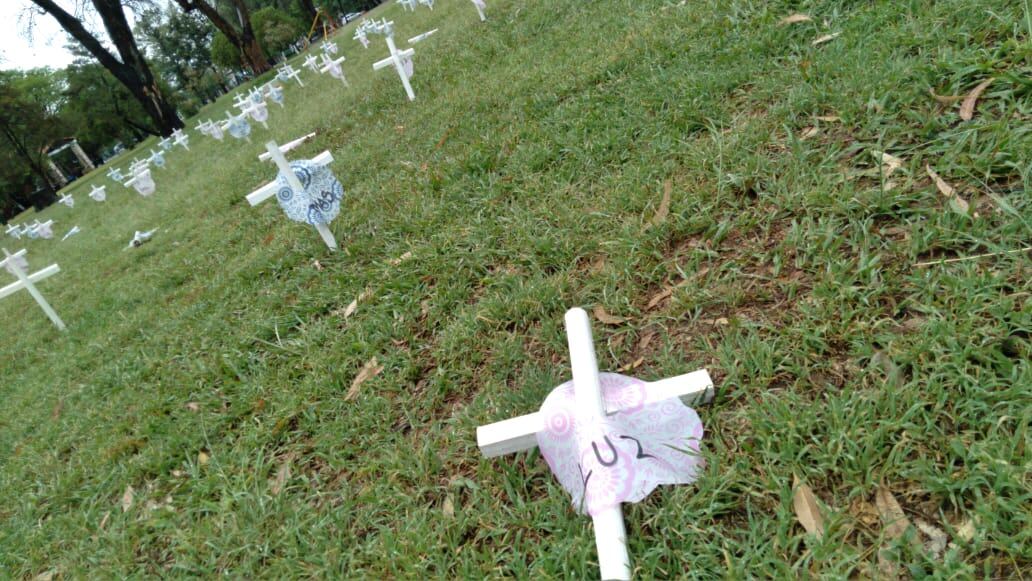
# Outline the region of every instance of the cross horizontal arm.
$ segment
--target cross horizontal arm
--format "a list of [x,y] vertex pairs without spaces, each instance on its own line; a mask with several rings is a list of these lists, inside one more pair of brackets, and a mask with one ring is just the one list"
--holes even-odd
[[[27,279],[32,283],[41,281],[60,272],[59,266],[54,264],[29,275],[27,275]],[[0,298],[4,298],[24,288],[24,284],[19,281],[0,288]]]
[[[545,429],[545,419],[538,413],[532,413],[476,428],[478,446],[485,457],[495,457],[537,447],[536,433]],[[713,382],[706,370],[702,369],[694,372],[649,383],[647,388],[654,394],[649,399],[665,399],[677,397],[690,406],[712,402],[714,394]],[[619,409],[607,409],[607,414],[615,413]]]
[[[276,180],[259,188],[246,196],[249,205],[254,206],[274,196],[276,191]],[[332,153],[324,151],[311,160],[314,164],[322,166],[327,165],[333,161]]]

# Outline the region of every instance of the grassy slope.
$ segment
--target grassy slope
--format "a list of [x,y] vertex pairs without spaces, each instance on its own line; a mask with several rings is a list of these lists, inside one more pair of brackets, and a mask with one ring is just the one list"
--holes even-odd
[[[602,305],[628,322],[595,328],[601,366],[612,369],[643,358],[635,374],[648,380],[707,366],[719,382],[720,400],[703,410],[709,468],[696,485],[664,489],[626,510],[633,560],[642,577],[870,574],[880,546],[916,574],[1010,576],[1030,566],[1030,260],[1024,253],[931,268],[913,268],[918,261],[1019,248],[1031,237],[1029,27],[1019,1],[896,1],[494,2],[483,25],[467,1],[451,0],[412,15],[387,6],[402,39],[439,25],[441,32],[416,48],[415,103],[408,104],[393,73],[369,67],[386,51],[378,38],[367,52],[342,33],[351,90],[304,72],[309,89],[288,88],[286,112],[271,105],[272,131],[256,128],[253,144],[219,144],[195,135],[191,152],[173,152],[151,199],[112,186],[103,206],[84,197],[95,176],[76,184],[77,207],[47,209],[59,235],[77,223],[85,232],[68,242],[27,242],[34,267],[59,262],[63,272],[40,286],[71,328],[60,336],[25,295],[0,301],[0,394],[7,410],[0,422],[0,568],[20,577],[53,570],[69,576],[143,573],[320,576],[596,576],[590,520],[576,516],[536,452],[485,462],[475,448],[475,426],[533,410],[568,373],[560,315],[571,305]],[[348,251],[329,256],[313,230],[286,221],[276,207],[249,208],[242,196],[274,173],[255,159],[267,134],[283,142],[315,128],[321,134],[298,155],[330,149],[349,198],[333,229]],[[908,514],[945,529],[956,543],[939,562],[903,541],[887,541],[871,509],[878,484],[891,488]],[[813,486],[829,520],[824,541],[808,540],[792,514],[792,475]],[[927,95],[964,93],[987,76],[996,76],[971,123]],[[958,187],[979,211],[975,219],[952,213],[923,172],[926,163]],[[877,178],[870,150],[886,150],[906,161],[890,185]],[[374,356],[385,368],[352,402],[343,398],[359,368]],[[674,187],[666,222],[646,229],[668,179]],[[122,253],[134,229],[163,228],[152,244]],[[787,27],[776,21],[799,9],[818,21]],[[668,301],[646,308],[655,292],[684,280]],[[291,467],[281,494],[269,485],[285,462]],[[952,533],[968,518],[976,525],[970,542]],[[342,310],[364,291],[370,293],[346,321]],[[842,36],[818,48],[810,41],[828,31]],[[119,501],[130,484],[134,505],[124,514]]]

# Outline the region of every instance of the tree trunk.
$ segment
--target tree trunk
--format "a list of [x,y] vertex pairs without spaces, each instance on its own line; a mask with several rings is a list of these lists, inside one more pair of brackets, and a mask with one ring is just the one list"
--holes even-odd
[[258,43],[251,24],[248,10],[243,0],[231,0],[240,23],[240,31],[236,28],[217,11],[215,7],[204,0],[174,0],[186,13],[198,9],[219,31],[223,33],[240,52],[244,62],[255,75],[263,73],[271,69],[271,65],[264,51]]
[[97,38],[88,31],[80,20],[57,5],[54,0],[32,0],[35,4],[55,18],[65,31],[74,38],[125,86],[140,103],[161,134],[168,135],[174,130],[183,127],[174,107],[160,91],[145,60],[139,50],[125,16],[120,0],[91,0],[101,18],[112,42],[121,56],[121,61],[108,51]]
[[312,0],[298,0],[298,4],[303,14],[307,19],[306,24],[310,26],[317,16],[317,11]]

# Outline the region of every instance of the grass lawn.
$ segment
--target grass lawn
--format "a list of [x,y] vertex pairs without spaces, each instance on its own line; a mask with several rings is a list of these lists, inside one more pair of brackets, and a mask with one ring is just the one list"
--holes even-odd
[[[577,515],[537,451],[485,461],[476,448],[475,427],[535,410],[569,373],[562,314],[571,306],[604,307],[613,324],[594,323],[600,366],[651,380],[708,367],[718,387],[718,399],[702,409],[707,469],[693,486],[665,487],[625,510],[633,565],[639,578],[858,577],[1018,578],[1032,570],[1032,282],[1032,254],[1012,251],[1032,245],[1032,14],[1026,0],[768,1],[496,0],[481,24],[469,0],[440,0],[433,11],[386,5],[372,14],[395,19],[398,42],[435,27],[441,31],[415,47],[415,102],[409,104],[394,71],[370,68],[387,50],[380,36],[365,50],[351,38],[353,23],[337,35],[350,85],[303,70],[304,88],[288,83],[286,109],[270,104],[270,131],[255,125],[251,144],[192,135],[191,150],[171,152],[150,199],[108,181],[105,166],[72,186],[76,208],[54,205],[37,217],[55,220],[56,240],[3,241],[10,250],[26,247],[34,271],[56,261],[63,271],[39,286],[70,328],[58,333],[25,293],[0,300],[0,570],[17,579],[52,572],[59,578],[224,575],[234,578],[593,578],[598,574],[590,519]],[[330,150],[347,195],[341,215],[331,226],[343,249],[331,255],[312,228],[288,221],[272,201],[252,209],[243,196],[275,176],[274,165],[256,160],[267,138],[283,141],[318,131],[292,158]],[[826,523],[822,539],[805,533],[793,510],[793,478],[811,486]],[[901,535],[881,518],[891,494],[911,524]],[[969,121],[956,100],[990,77]],[[152,243],[123,252],[134,230],[161,229]],[[384,369],[345,397],[366,364]],[[107,203],[85,197],[92,183],[108,183]],[[927,167],[958,192],[953,200],[940,193]],[[224,118],[227,97],[198,116]],[[988,253],[994,256],[943,264],[919,264]],[[797,11],[813,20],[778,24]],[[76,223],[83,233],[58,241]]]

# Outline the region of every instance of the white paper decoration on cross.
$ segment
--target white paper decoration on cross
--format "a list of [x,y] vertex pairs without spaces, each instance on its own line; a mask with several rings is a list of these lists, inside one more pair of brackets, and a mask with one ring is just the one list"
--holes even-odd
[[106,186],[99,186],[94,185],[92,188],[90,193],[88,194],[90,198],[97,202],[104,202],[106,199]]
[[75,202],[74,197],[70,194],[63,194],[59,200],[59,203],[65,205],[70,208],[74,208]]
[[132,187],[142,196],[146,197],[152,195],[156,190],[156,185],[151,175],[150,169],[146,167],[142,167],[132,178],[125,183],[125,187]]

